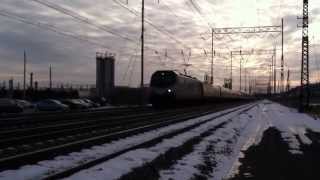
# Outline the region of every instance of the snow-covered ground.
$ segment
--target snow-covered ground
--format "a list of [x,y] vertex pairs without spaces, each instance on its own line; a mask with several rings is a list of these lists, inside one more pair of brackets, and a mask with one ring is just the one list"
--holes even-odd
[[[68,155],[63,156],[59,156],[52,160],[41,161],[36,164],[32,165],[26,165],[16,170],[7,170],[0,173],[0,179],[7,180],[16,180],[37,179],[41,179],[51,174],[59,172],[96,159],[110,154],[118,152],[126,148],[129,148],[160,136],[162,136],[176,130],[181,129],[186,127],[221,115],[221,114],[233,111],[238,108],[234,108],[215,113],[186,121],[165,127],[159,129],[123,139],[116,141],[111,142],[100,146],[95,146],[89,149],[85,149],[80,152],[75,152]],[[245,105],[241,107],[244,108],[249,105]]]
[[[161,171],[161,179],[190,179],[195,177],[195,175],[202,175],[210,179],[218,180],[231,178],[237,173],[240,165],[239,158],[243,158],[243,152],[247,150],[250,146],[259,144],[260,141],[265,130],[271,127],[278,129],[281,133],[282,138],[288,143],[292,154],[301,153],[300,148],[300,144],[296,137],[299,137],[303,144],[310,144],[311,140],[305,135],[307,129],[308,129],[314,132],[320,132],[320,121],[306,114],[298,113],[297,110],[285,107],[276,103],[268,101],[262,101],[254,108],[249,111],[245,115],[243,114],[237,117],[233,118],[233,121],[200,143],[193,152],[179,161],[174,166],[167,170]],[[205,165],[206,152],[210,144],[214,150],[209,156],[209,160],[215,164],[211,173],[203,175],[198,167]],[[226,151],[227,149],[231,151]]]
[[94,178],[92,179],[104,179],[106,176],[109,179],[118,179],[123,175],[130,172],[133,169],[151,161],[160,155],[172,148],[178,147],[188,140],[204,132],[221,123],[233,118],[239,114],[243,109],[239,110],[213,120],[198,127],[192,130],[178,135],[172,138],[163,140],[164,141],[160,142],[155,146],[148,148],[143,148],[128,152],[111,160],[107,162],[76,174],[66,179],[73,179],[77,180]]
[[[308,144],[312,142],[305,134],[308,129],[315,132],[320,132],[320,121],[308,115],[299,113],[294,109],[288,108],[266,100],[260,102],[248,111],[243,110],[249,106],[243,106],[243,108],[233,112],[228,110],[189,120],[185,122],[173,125],[131,137],[88,149],[65,156],[60,156],[53,160],[43,161],[35,165],[24,166],[17,170],[9,170],[0,173],[0,179],[40,179],[51,173],[57,172],[100,157],[116,152],[124,148],[132,147],[136,145],[171,132],[211,118],[214,119],[191,130],[160,141],[155,146],[136,149],[127,152],[115,158],[93,167],[75,174],[65,179],[79,180],[84,179],[118,179],[125,175],[146,164],[152,165],[157,157],[165,154],[174,148],[182,147],[190,139],[196,137],[205,132],[209,132],[209,134],[200,138],[199,142],[194,143],[192,152],[186,154],[181,158],[175,160],[175,163],[165,168],[157,169],[161,179],[193,179],[200,176],[215,180],[228,179],[238,172],[240,164],[239,158],[245,156],[241,153],[251,146],[259,144],[266,129],[274,127],[280,131],[282,137],[289,145],[291,154],[302,154],[299,143]],[[217,117],[220,115],[229,111],[231,112],[223,116]],[[216,129],[213,127],[220,127]]]

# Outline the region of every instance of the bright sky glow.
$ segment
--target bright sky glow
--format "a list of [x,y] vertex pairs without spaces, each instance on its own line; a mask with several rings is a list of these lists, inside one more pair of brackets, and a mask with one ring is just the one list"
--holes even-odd
[[[54,83],[95,84],[95,51],[107,51],[116,53],[116,85],[123,85],[138,86],[140,77],[140,51],[139,46],[141,0],[130,0],[127,6],[125,0],[68,0],[2,0],[0,11],[0,51],[1,65],[0,80],[7,80],[11,77],[21,82],[22,74],[23,51],[26,50],[28,55],[28,72],[34,72],[36,79],[43,83],[47,83],[49,63],[53,66]],[[184,60],[193,65],[186,70],[192,75],[202,80],[205,73],[210,73],[211,27],[263,26],[268,25],[279,25],[284,17],[285,27],[285,70],[291,69],[291,85],[298,84],[301,55],[301,29],[296,26],[301,22],[296,18],[302,14],[302,0],[228,0],[224,1],[212,0],[179,0],[171,1],[167,0],[151,1],[146,0],[146,18],[152,25],[146,23],[146,79],[144,83],[148,83],[151,74],[157,69],[179,69],[182,73]],[[280,34],[261,34],[257,36],[238,35],[224,36],[217,35],[214,40],[214,48],[217,53],[227,54],[232,50],[270,49],[277,48],[277,65],[280,66],[280,50],[281,38]],[[310,60],[311,82],[320,81],[318,56],[320,23],[319,19],[320,5],[318,1],[310,1],[309,9],[310,17]],[[267,55],[259,56],[242,56],[248,62],[243,65],[247,68],[248,79],[267,77],[271,56]],[[47,7],[38,2],[50,2],[72,11],[105,28],[105,30],[98,29],[87,24],[78,22],[70,17]],[[230,56],[215,57],[215,83],[222,85],[224,78],[228,78],[230,73]],[[2,16],[4,12],[20,16],[34,23],[41,22],[69,34],[75,35],[83,40],[64,36]],[[237,89],[239,82],[239,63],[240,57],[234,57],[234,85]],[[106,32],[107,29],[133,41],[129,41]],[[137,16],[128,11],[128,9],[139,14]]]

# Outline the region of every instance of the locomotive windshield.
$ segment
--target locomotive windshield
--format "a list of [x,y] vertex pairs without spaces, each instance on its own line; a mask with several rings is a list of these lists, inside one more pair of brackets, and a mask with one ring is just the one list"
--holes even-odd
[[171,71],[158,71],[154,73],[151,78],[151,86],[154,87],[167,87],[173,85],[176,81],[176,76],[177,76],[175,72]]

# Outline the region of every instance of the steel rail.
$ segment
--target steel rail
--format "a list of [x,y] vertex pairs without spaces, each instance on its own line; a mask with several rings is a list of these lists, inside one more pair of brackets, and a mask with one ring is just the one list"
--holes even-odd
[[[73,174],[82,170],[87,169],[94,166],[114,158],[129,151],[135,150],[156,142],[160,142],[163,139],[175,136],[182,133],[189,131],[204,124],[226,115],[233,112],[240,111],[239,114],[240,114],[249,110],[255,106],[257,105],[255,104],[250,104],[245,107],[241,107],[219,114],[214,117],[208,118],[203,121],[190,125],[181,129],[178,129],[174,131],[169,133],[141,143],[136,145],[132,147],[129,147],[119,151],[93,160],[63,171],[55,173],[44,178],[44,180],[53,180],[65,178],[72,175]],[[168,125],[171,123],[167,124]]]
[[[5,157],[0,159],[0,169],[5,169],[14,167],[18,167],[24,164],[34,163],[44,159],[52,158],[59,155],[79,150],[83,148],[90,147],[94,145],[102,144],[113,140],[129,136],[134,134],[164,126],[175,123],[201,116],[207,114],[217,111],[217,107],[215,110],[207,110],[207,109],[200,111],[201,110],[191,112],[188,109],[187,113],[182,114],[176,113],[172,113],[175,115],[170,115],[166,117],[159,118],[156,122],[150,121],[150,117],[145,119],[149,119],[149,121],[143,121],[147,123],[138,123],[133,126],[129,124],[124,127],[126,128],[121,128],[116,131],[103,133],[97,135],[88,133],[87,137],[79,139],[74,139],[73,141],[49,147],[40,148],[29,152],[20,152],[11,156]],[[157,116],[155,118],[157,119]]]

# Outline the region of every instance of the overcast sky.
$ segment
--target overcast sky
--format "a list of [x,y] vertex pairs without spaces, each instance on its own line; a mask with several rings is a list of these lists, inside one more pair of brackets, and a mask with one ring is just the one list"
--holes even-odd
[[[95,53],[107,51],[116,54],[116,85],[124,85],[137,86],[140,82],[140,18],[141,0],[135,0],[123,0],[1,0],[0,15],[0,55],[1,63],[0,80],[6,80],[12,77],[18,81],[22,81],[23,69],[23,51],[26,50],[28,63],[27,70],[34,73],[37,80],[43,83],[47,82],[49,64],[53,66],[54,83],[95,84]],[[145,39],[146,53],[145,62],[146,76],[145,83],[149,83],[150,75],[157,69],[175,69],[183,71],[185,61],[192,65],[187,68],[188,73],[202,80],[204,75],[210,72],[210,54],[211,49],[210,28],[234,27],[243,26],[258,26],[281,25],[281,18],[284,18],[285,60],[285,69],[290,68],[292,84],[298,83],[301,57],[301,29],[296,26],[302,23],[296,18],[302,14],[302,0],[226,0],[222,1],[214,0],[158,0],[146,0],[146,30]],[[214,36],[214,50],[222,55],[214,58],[215,66],[215,83],[221,85],[224,78],[228,78],[230,73],[230,58],[224,55],[236,50],[269,49],[277,48],[277,65],[280,66],[280,52],[281,37],[279,33],[270,34]],[[315,62],[319,57],[318,46],[320,30],[320,6],[319,2],[311,1],[309,6],[310,18],[310,64],[311,77],[312,83],[319,80],[319,62]],[[250,56],[234,57],[234,87],[239,85],[239,61],[243,57],[249,78],[255,78],[260,79],[268,75],[267,71],[271,59],[271,55]],[[70,14],[77,17],[82,16],[80,20],[67,15],[41,4],[41,2],[48,2]]]

